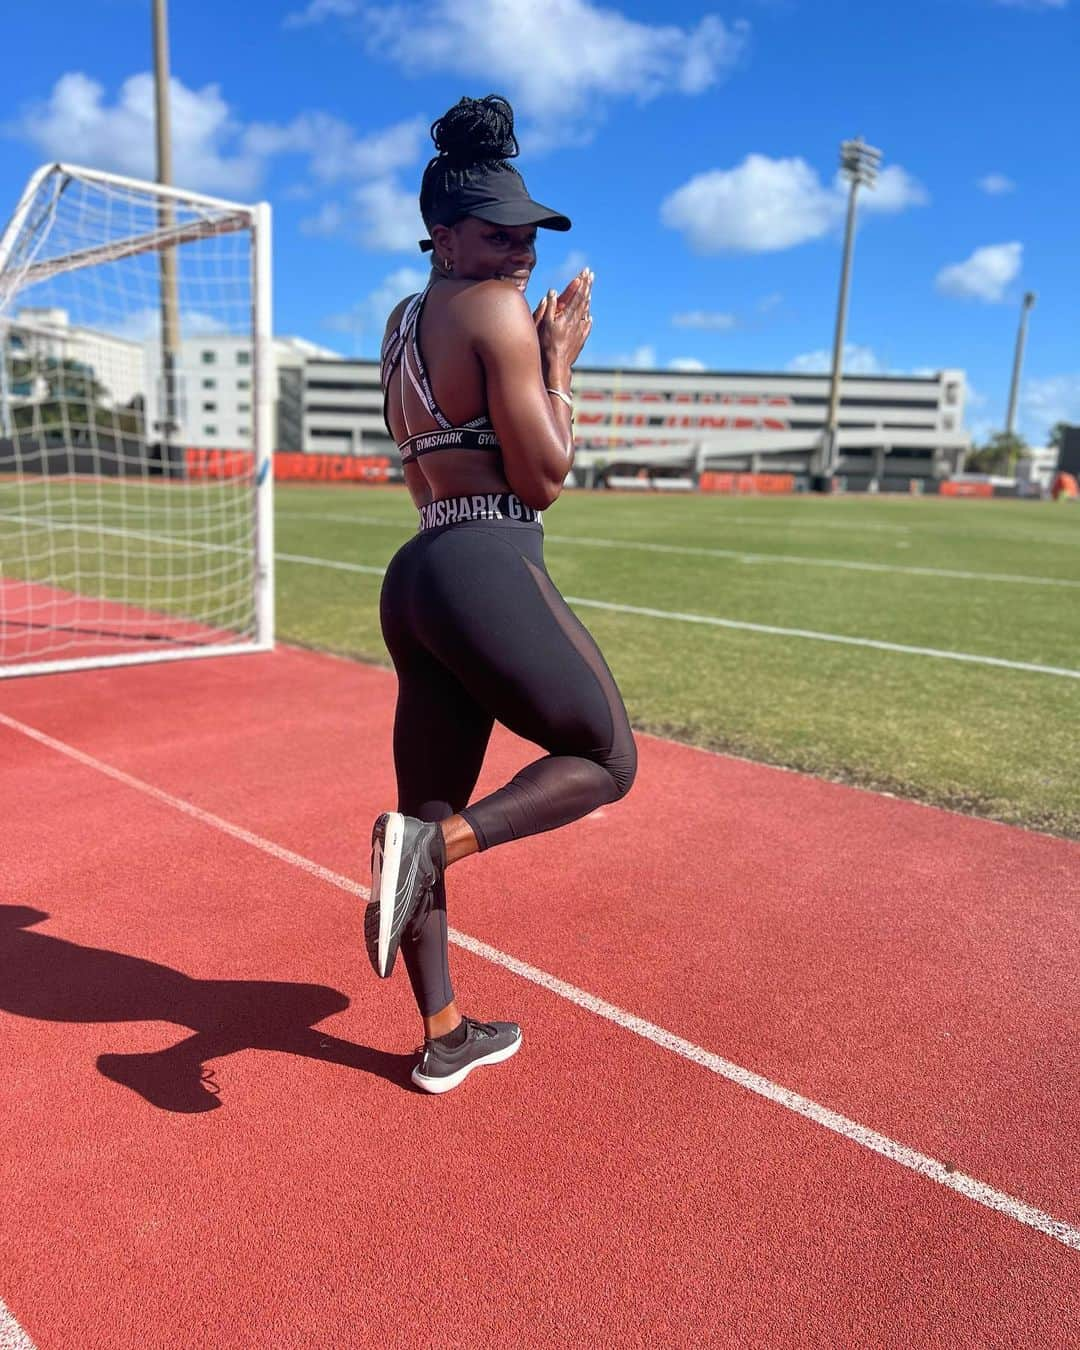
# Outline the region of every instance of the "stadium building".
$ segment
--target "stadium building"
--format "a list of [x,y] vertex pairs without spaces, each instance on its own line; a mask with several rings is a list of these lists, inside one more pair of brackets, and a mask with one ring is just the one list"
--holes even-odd
[[[179,427],[172,439],[186,447],[248,449],[252,443],[253,405],[252,345],[249,338],[220,335],[184,337],[180,349],[180,390],[178,414]],[[307,360],[337,356],[333,352],[299,337],[274,338],[272,357],[277,396],[275,403],[276,448],[293,449],[302,423],[302,370]],[[145,385],[147,397],[147,427],[154,432],[163,422],[163,392],[160,342],[155,336],[145,341]]]
[[[710,469],[807,474],[820,443],[829,400],[829,375],[757,372],[686,372],[578,367],[574,375],[578,480],[589,484],[643,469],[668,476],[695,475]],[[907,489],[911,479],[934,481],[955,472],[971,445],[963,425],[966,382],[963,371],[952,369],[919,376],[852,375],[843,377],[838,427],[839,471],[853,490],[871,485]],[[300,445],[280,447],[354,454],[395,454],[383,423],[377,361],[311,359],[304,364]]]
[[[92,374],[97,386],[97,397],[106,407],[125,407],[144,390],[143,351],[142,343],[70,322],[69,310],[58,307],[23,307],[15,313],[13,326],[13,347],[32,356],[39,368],[49,361]],[[12,395],[18,398],[19,391],[13,389]]]

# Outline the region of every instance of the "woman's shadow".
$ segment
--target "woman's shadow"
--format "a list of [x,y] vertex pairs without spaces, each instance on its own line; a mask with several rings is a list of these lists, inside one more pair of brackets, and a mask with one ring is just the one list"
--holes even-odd
[[139,1054],[103,1054],[96,1059],[99,1071],[164,1110],[187,1113],[211,1110],[221,1105],[212,1075],[203,1065],[237,1051],[254,1048],[296,1054],[372,1073],[407,1088],[412,1056],[393,1054],[348,1042],[315,1029],[315,1024],[347,1008],[350,999],[327,986],[271,981],[200,980],[146,959],[72,943],[63,939],[26,931],[50,916],[27,906],[0,905],[0,1011],[40,1020],[78,1022],[167,1021],[192,1030],[190,1037],[159,1051]]

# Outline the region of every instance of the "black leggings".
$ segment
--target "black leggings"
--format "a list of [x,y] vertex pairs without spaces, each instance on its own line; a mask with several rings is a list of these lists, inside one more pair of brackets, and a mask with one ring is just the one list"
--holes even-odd
[[[462,813],[483,849],[562,826],[626,795],[636,773],[636,747],[619,691],[594,640],[557,591],[544,566],[541,525],[504,519],[457,523],[420,532],[399,550],[387,569],[381,596],[381,628],[400,681],[393,736],[399,811],[430,822]],[[401,949],[421,1015],[431,1016],[454,999],[448,968],[445,887],[439,883],[429,917],[405,930]],[[495,720],[548,751],[495,792],[469,805]]]

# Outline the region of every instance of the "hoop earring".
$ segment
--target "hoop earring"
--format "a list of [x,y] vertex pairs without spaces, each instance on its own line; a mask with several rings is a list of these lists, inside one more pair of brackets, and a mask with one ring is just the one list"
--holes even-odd
[[448,259],[443,259],[443,265],[444,271],[448,274],[453,273],[454,264],[452,260]]

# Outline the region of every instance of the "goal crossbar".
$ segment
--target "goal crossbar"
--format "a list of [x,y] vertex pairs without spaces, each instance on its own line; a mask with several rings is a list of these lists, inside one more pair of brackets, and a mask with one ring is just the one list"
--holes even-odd
[[[89,248],[60,259],[31,264],[18,272],[18,286],[28,286],[65,272],[117,260],[143,252],[162,252],[177,245],[250,228],[250,218],[232,217],[164,228],[151,235],[143,235],[101,246]],[[0,274],[0,305],[4,294],[3,274]]]

